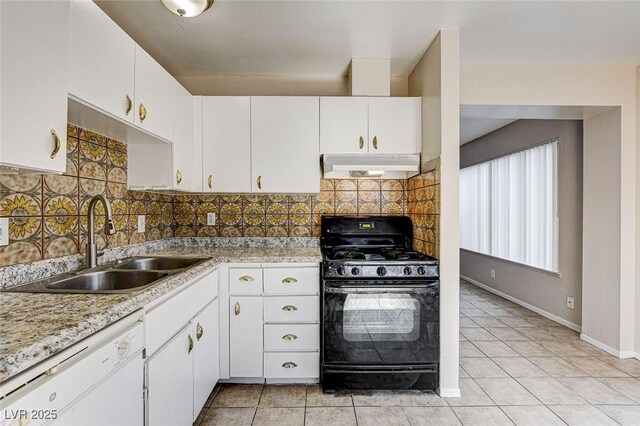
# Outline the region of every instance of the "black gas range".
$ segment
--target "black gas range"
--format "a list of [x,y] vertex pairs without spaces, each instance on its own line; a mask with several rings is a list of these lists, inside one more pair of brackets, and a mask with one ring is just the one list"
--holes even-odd
[[436,390],[438,381],[439,343],[439,266],[437,260],[413,250],[412,222],[408,217],[393,216],[389,217],[323,217],[321,224],[321,246],[323,257],[321,277],[322,285],[321,379],[325,391],[330,392],[339,389],[409,389]]

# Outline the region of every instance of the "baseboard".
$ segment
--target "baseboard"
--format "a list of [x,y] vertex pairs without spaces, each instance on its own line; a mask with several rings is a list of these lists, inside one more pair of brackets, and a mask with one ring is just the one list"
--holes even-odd
[[577,332],[581,332],[581,326],[580,326],[548,312],[544,310],[529,304],[514,297],[493,288],[474,279],[461,275],[462,279],[469,282],[490,292],[519,305],[539,314],[551,320],[569,328]]
[[461,393],[459,388],[440,388],[439,393],[441,397],[460,397]]
[[632,358],[635,354],[631,351],[620,351],[610,346],[595,339],[584,334],[580,334],[580,338],[586,342],[620,359],[625,358]]

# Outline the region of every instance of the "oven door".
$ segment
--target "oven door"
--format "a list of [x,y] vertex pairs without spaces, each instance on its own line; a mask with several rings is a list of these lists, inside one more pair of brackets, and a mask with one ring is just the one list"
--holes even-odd
[[417,365],[437,362],[439,358],[439,282],[419,283],[408,283],[401,285],[391,285],[378,283],[374,285],[326,281],[323,287],[323,333],[322,338],[323,366],[384,366]]

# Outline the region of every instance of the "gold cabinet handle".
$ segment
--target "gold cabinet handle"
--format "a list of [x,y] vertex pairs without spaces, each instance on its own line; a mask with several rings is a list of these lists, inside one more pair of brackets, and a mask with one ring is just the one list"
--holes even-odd
[[296,306],[290,305],[285,305],[282,309],[283,311],[290,312],[297,311],[298,308]]
[[284,368],[290,369],[292,368],[296,368],[297,366],[297,364],[293,362],[286,362],[281,366]]
[[250,276],[246,275],[239,277],[239,279],[240,281],[245,282],[250,282],[254,281],[254,278]]
[[212,179],[212,175],[209,175],[208,178],[208,186],[211,190],[213,181]]
[[127,107],[125,113],[126,116],[128,116],[132,109],[133,105],[132,101],[129,95],[127,93],[126,95]]
[[288,278],[284,278],[282,281],[283,284],[293,284],[298,282],[299,281],[295,278],[291,277],[286,277]]
[[377,136],[374,136],[373,141],[373,145],[374,149],[378,149],[378,143]]
[[202,338],[203,334],[203,329],[202,325],[198,322],[196,328],[196,337],[198,341]]
[[241,310],[239,302],[236,302],[234,308],[234,312],[237,317],[240,314]]
[[54,148],[50,156],[51,160],[55,158],[59,152],[61,147],[61,142],[59,137],[55,129],[51,129],[51,134],[53,138],[54,142]]
[[297,336],[293,334],[287,334],[283,336],[282,339],[286,341],[292,341],[297,339]]
[[188,353],[191,353],[193,349],[194,345],[194,342],[192,337],[190,336],[192,335],[188,335],[188,343],[189,341],[188,349]]
[[140,103],[139,108],[139,114],[141,124],[146,118],[147,116],[147,111],[143,103]]
[[360,136],[359,141],[359,148],[362,149],[364,148],[364,140],[363,136]]
[[176,181],[178,185],[182,182],[182,174],[180,170],[178,169],[176,172]]
[[258,189],[262,189],[261,178],[261,176],[258,176],[257,181],[257,185]]

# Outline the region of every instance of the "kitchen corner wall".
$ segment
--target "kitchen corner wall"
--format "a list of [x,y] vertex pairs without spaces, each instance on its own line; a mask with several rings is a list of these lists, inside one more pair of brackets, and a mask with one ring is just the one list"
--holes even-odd
[[[415,223],[416,249],[438,256],[439,188],[436,168],[411,179],[370,180],[366,179],[341,180],[322,179],[320,194],[198,194],[170,195],[127,190],[127,147],[124,143],[69,125],[67,143],[67,169],[65,175],[40,175],[34,174],[0,175],[0,217],[9,217],[9,245],[0,248],[0,267],[84,252],[87,224],[86,215],[89,199],[100,193],[109,199],[117,233],[107,237],[101,228],[104,224],[104,211],[99,204],[96,220],[96,241],[99,248],[120,246],[176,236],[225,237],[246,237],[319,236],[321,215],[410,215]],[[146,232],[137,233],[137,215],[146,215]],[[217,221],[215,226],[206,226],[206,214],[210,212],[216,213]]]

